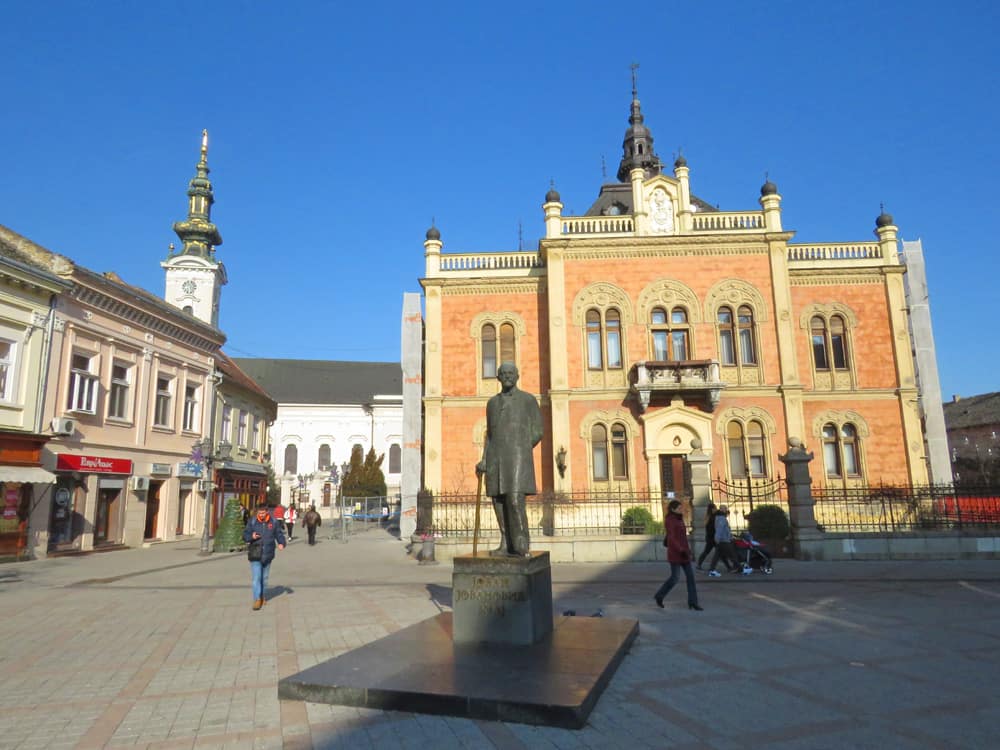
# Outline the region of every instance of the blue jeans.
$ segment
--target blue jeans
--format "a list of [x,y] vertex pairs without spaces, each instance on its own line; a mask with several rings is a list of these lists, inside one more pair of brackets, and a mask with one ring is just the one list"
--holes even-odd
[[266,565],[258,561],[250,561],[252,582],[253,600],[264,599],[264,594],[266,590],[270,565],[270,560]]
[[686,578],[688,601],[688,605],[697,605],[698,601],[693,568],[691,562],[684,563],[670,563],[671,571],[671,575],[660,587],[655,596],[661,600],[667,595],[677,582],[679,575],[679,570],[683,569]]

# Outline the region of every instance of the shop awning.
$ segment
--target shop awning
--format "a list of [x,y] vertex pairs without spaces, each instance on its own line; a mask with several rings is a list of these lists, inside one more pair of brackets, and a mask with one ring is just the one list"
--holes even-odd
[[0,482],[37,483],[44,483],[49,484],[56,482],[56,476],[52,473],[42,468],[38,467],[0,466]]

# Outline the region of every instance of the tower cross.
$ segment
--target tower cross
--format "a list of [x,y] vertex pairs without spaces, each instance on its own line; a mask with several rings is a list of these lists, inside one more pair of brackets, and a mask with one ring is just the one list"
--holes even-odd
[[633,62],[630,66],[631,70],[632,82],[632,88],[633,98],[635,98],[637,94],[637,71],[639,67],[640,67],[638,63]]

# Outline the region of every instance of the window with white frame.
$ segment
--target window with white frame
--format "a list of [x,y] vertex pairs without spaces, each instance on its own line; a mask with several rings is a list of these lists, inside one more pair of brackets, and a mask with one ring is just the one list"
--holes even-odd
[[261,444],[261,430],[262,420],[260,416],[253,416],[252,431],[252,442],[250,448],[255,451],[259,451]]
[[247,428],[248,412],[240,409],[238,417],[238,426],[237,445],[241,447],[247,447]]
[[74,353],[71,358],[71,365],[67,405],[68,410],[88,413],[92,414],[96,413],[97,401],[99,387],[97,373],[97,355]]
[[628,480],[627,441],[627,432],[624,424],[616,422],[609,426],[601,423],[594,424],[591,430],[591,445],[592,471],[594,481]]
[[13,400],[15,389],[14,385],[16,357],[16,342],[5,339],[0,339],[0,401],[9,401]]
[[659,307],[653,308],[650,314],[650,326],[652,353],[652,358],[657,361],[682,361],[690,358],[690,328],[687,311],[682,307],[677,306],[668,311],[664,308]]
[[126,420],[129,415],[129,399],[131,388],[132,369],[129,364],[115,361],[112,366],[108,403],[108,418],[113,419]]
[[156,380],[156,387],[154,413],[154,425],[161,427],[171,427],[172,418],[173,378],[163,375],[159,375]]
[[222,410],[220,431],[221,433],[219,437],[220,441],[224,441],[231,442],[232,434],[232,407],[228,405],[223,405]]
[[188,431],[195,431],[197,427],[199,395],[199,388],[197,384],[186,384],[185,389],[185,393],[183,417],[183,430]]
[[586,323],[587,355],[588,369],[595,370],[606,369],[619,369],[623,368],[622,351],[621,324],[621,313],[615,308],[609,308],[603,311],[594,308],[587,311],[585,318]]
[[285,474],[297,474],[297,448],[294,444],[290,444],[285,447],[283,467]]
[[329,471],[331,464],[331,450],[330,445],[324,443],[319,446],[317,460],[317,467],[319,471],[324,472]]

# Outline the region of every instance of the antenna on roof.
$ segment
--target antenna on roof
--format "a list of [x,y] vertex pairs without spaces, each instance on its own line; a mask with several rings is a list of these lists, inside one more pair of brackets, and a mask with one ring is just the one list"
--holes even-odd
[[520,219],[518,222],[518,247],[519,251],[523,251],[524,248],[523,243],[523,227]]
[[607,176],[605,157],[602,153],[601,158],[601,165],[602,179],[606,180]]
[[630,67],[631,67],[632,87],[632,93],[633,99],[637,98],[637,71],[640,66],[637,62],[633,62]]

